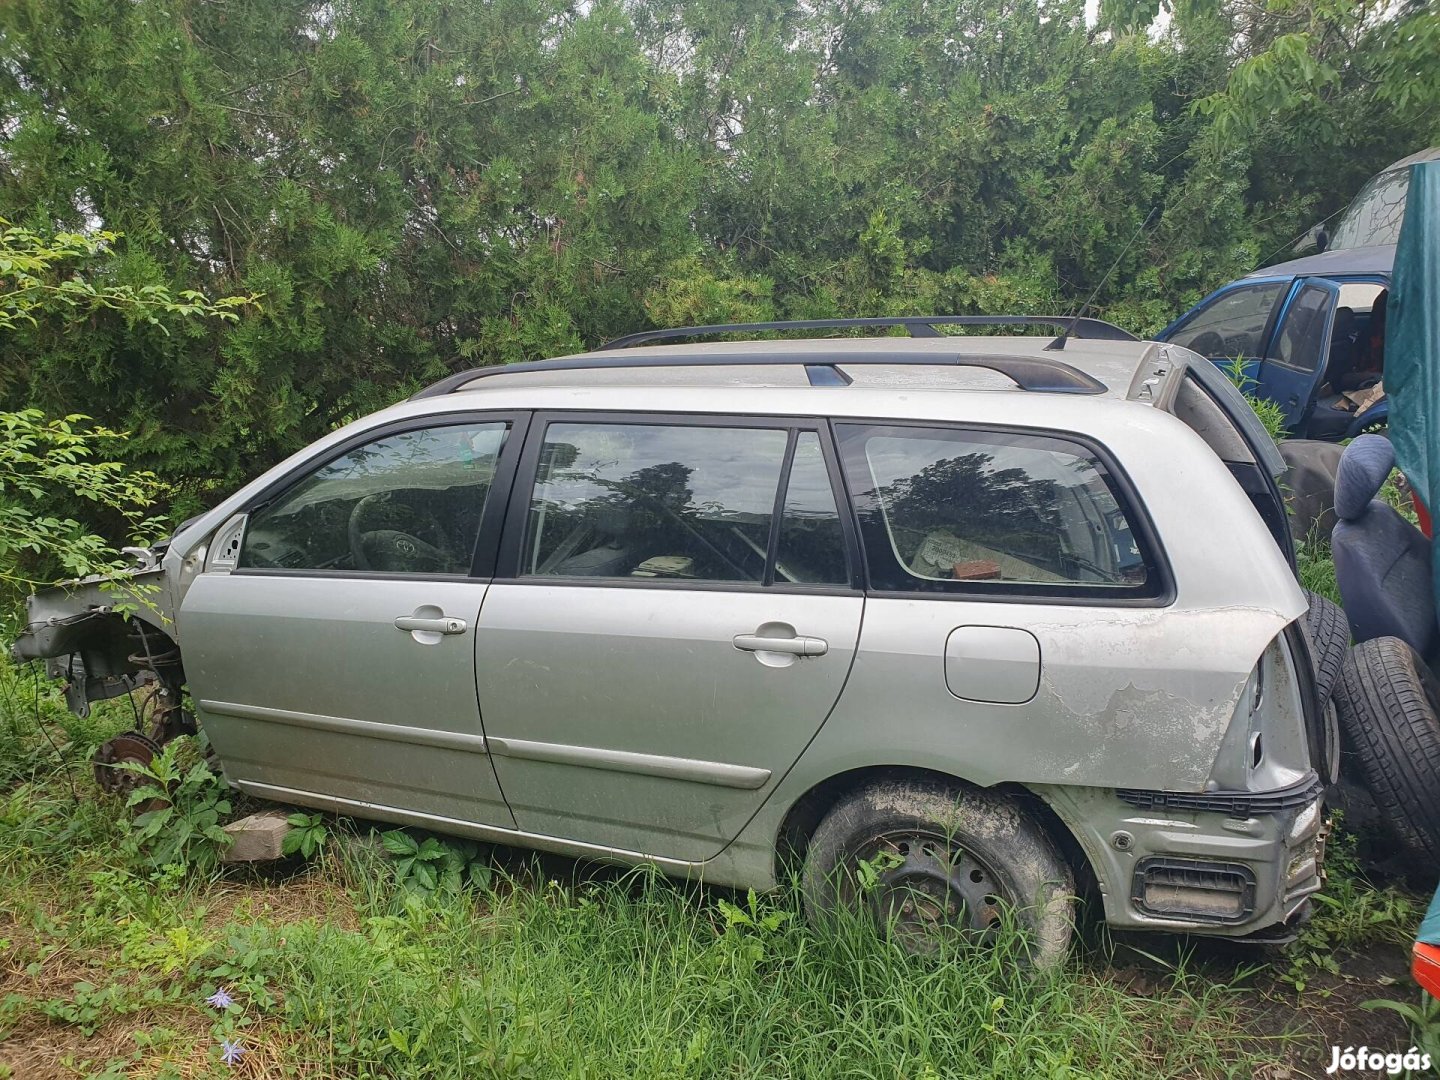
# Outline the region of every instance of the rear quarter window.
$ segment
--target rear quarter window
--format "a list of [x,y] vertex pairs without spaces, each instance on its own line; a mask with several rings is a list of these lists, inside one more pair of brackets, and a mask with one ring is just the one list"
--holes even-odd
[[1127,507],[1121,487],[1096,450],[1062,437],[942,428],[866,425],[837,425],[843,460],[860,523],[871,587],[879,590],[1134,598],[1159,596],[1163,589],[1163,575],[1137,518]]

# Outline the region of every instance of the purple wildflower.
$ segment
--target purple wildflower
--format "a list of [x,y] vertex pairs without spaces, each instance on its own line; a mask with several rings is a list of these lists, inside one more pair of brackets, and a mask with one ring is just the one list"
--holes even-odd
[[229,994],[226,989],[222,986],[212,995],[206,999],[206,1003],[218,1009],[223,1010],[234,1004],[234,1000]]
[[238,1064],[241,1058],[246,1051],[240,1043],[222,1039],[221,1046],[222,1052],[221,1059],[223,1063],[232,1066]]

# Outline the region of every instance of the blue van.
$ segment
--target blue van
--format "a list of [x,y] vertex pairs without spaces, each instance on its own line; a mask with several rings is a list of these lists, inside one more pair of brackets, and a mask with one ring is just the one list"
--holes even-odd
[[1381,323],[1396,247],[1389,245],[1328,251],[1259,270],[1212,293],[1160,333],[1158,339],[1184,346],[1227,368],[1238,364],[1249,391],[1282,407],[1287,430],[1295,437],[1336,440],[1388,426],[1388,401],[1384,398],[1358,411],[1344,392],[1362,390],[1373,353],[1372,336]]
[[1434,147],[1393,163],[1366,183],[1328,233],[1320,226],[1309,233],[1309,244],[1320,252],[1259,270],[1210,294],[1163,330],[1157,338],[1182,345],[1227,368],[1238,364],[1251,392],[1282,407],[1287,430],[1293,437],[1338,440],[1388,427],[1388,400],[1362,394],[1368,384],[1380,381],[1383,371],[1377,352],[1383,335],[1384,312],[1412,163],[1440,159],[1440,147]]

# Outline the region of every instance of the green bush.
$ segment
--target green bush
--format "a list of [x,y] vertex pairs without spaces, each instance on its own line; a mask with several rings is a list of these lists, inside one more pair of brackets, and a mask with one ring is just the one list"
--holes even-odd
[[1277,441],[1285,439],[1289,434],[1286,427],[1284,412],[1281,406],[1269,399],[1260,397],[1253,392],[1253,388],[1258,385],[1257,380],[1247,375],[1243,358],[1237,357],[1223,365],[1223,369],[1230,380],[1242,393],[1271,438]]
[[136,815],[126,847],[127,853],[141,865],[158,868],[175,865],[211,870],[232,840],[220,826],[220,820],[232,810],[226,783],[205,758],[204,737],[181,736],[167,743],[153,763],[125,762],[113,767],[133,772],[141,781],[128,796],[127,808],[149,803],[161,804]]
[[26,409],[16,412],[0,412],[0,630],[7,629],[6,622],[18,609],[20,599],[35,587],[51,584],[56,578],[119,573],[126,564],[115,549],[79,521],[55,508],[78,503],[88,505],[92,514],[115,516],[131,543],[144,543],[159,537],[163,522],[150,514],[163,489],[154,474],[133,471],[103,455],[123,445],[123,434],[91,423],[80,413],[49,420],[38,410]]

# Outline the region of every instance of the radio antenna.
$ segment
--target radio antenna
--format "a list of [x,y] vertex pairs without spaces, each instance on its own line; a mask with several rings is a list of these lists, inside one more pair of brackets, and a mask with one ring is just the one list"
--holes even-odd
[[1159,208],[1153,208],[1135,231],[1107,270],[1101,281],[1075,314],[1060,335],[1043,347],[1047,351],[1059,351],[1064,349],[1067,341],[1077,327],[1079,320],[1090,306],[1108,281],[1113,272],[1135,241],[1146,230]]

